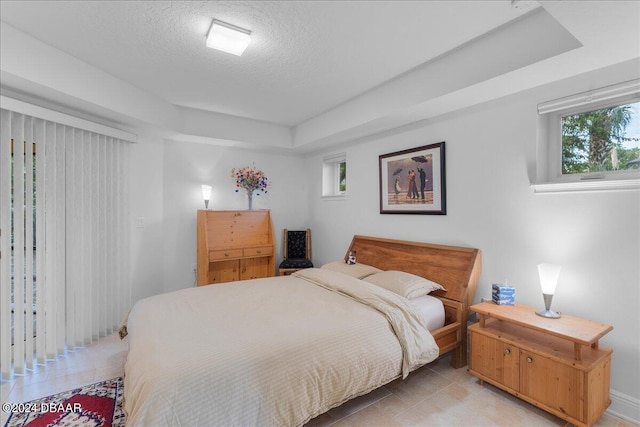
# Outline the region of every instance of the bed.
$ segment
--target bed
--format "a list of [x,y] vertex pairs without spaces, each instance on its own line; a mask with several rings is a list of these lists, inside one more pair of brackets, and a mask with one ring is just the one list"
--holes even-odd
[[[480,251],[476,249],[420,243],[355,235],[346,254],[357,252],[357,266],[347,267],[342,261],[317,268],[302,270],[290,276],[248,280],[181,290],[144,299],[135,304],[125,322],[129,343],[129,352],[125,366],[125,391],[124,404],[128,425],[276,425],[290,426],[299,425],[353,398],[367,393],[428,363],[444,353],[451,352],[453,367],[466,366],[466,311],[474,295],[480,272]],[[447,289],[430,292],[442,303],[444,324],[430,332],[413,302],[382,286],[390,270],[405,272],[434,282]],[[364,269],[366,274],[352,273]]]

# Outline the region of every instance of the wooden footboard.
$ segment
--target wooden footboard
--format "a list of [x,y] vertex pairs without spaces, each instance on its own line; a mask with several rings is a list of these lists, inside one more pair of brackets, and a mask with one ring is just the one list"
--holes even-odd
[[459,368],[467,365],[467,328],[468,308],[473,300],[481,271],[481,250],[472,248],[396,240],[355,235],[345,256],[345,260],[351,251],[357,251],[357,262],[370,265],[385,270],[402,270],[434,281],[445,287],[447,291],[438,291],[431,293],[442,300],[445,308],[445,326],[432,333],[440,349],[440,354],[452,352],[452,367]]

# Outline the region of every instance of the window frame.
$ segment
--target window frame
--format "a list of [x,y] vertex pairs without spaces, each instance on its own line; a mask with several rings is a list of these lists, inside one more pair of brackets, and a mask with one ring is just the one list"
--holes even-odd
[[[322,200],[338,200],[345,199],[347,195],[348,183],[347,163],[346,154],[344,152],[326,156],[323,158],[322,181]],[[340,165],[344,163],[345,165],[345,189],[343,192],[340,188]]]
[[633,80],[601,88],[538,104],[538,139],[536,173],[536,182],[532,186],[534,193],[614,190],[627,190],[640,189],[640,169],[567,174],[562,174],[562,118],[569,115],[574,115],[609,107],[634,103],[640,101],[640,79]]

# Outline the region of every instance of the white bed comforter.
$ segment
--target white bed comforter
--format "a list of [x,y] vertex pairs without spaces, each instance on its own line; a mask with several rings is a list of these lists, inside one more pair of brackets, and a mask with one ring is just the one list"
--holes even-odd
[[251,280],[188,289],[147,298],[138,302],[128,315],[129,352],[125,368],[125,408],[128,426],[253,426],[296,426],[352,398],[366,393],[435,359],[440,350],[418,316],[404,298],[370,284],[334,271],[308,268],[291,276]]

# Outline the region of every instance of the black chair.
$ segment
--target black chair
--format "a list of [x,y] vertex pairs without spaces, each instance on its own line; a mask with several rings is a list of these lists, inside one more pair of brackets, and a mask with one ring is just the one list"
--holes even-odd
[[303,231],[295,231],[284,229],[283,246],[283,260],[279,267],[279,275],[288,275],[298,270],[313,267],[311,259],[311,233],[309,228]]

